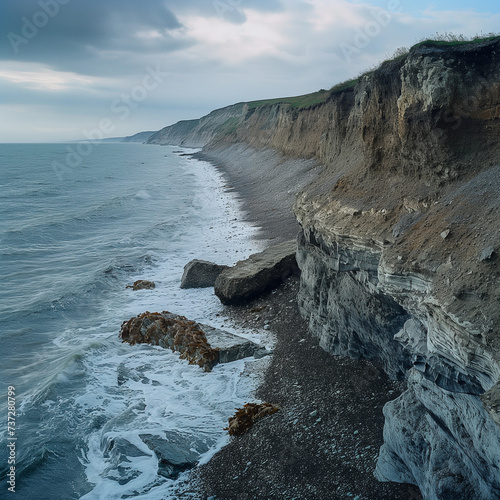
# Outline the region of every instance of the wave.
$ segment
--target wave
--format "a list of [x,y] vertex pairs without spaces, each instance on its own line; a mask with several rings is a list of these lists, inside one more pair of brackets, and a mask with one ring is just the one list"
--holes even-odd
[[[38,324],[55,315],[67,316],[86,308],[98,307],[101,303],[103,294],[118,293],[131,283],[133,275],[140,275],[146,268],[155,267],[160,260],[159,255],[152,252],[144,252],[138,247],[136,253],[126,256],[111,256],[97,263],[90,260],[85,263],[79,262],[81,271],[76,274],[69,272],[62,274],[58,272],[58,267],[63,268],[68,265],[49,260],[40,267],[46,269],[45,273],[37,275],[37,266],[28,264],[25,270],[19,269],[2,277],[6,287],[0,292],[2,299],[0,318],[7,332],[10,326],[15,329],[22,325],[33,321]],[[16,285],[16,281],[23,282],[17,287],[15,295],[8,290]],[[17,278],[22,274],[34,277],[30,280]]]
[[[53,205],[41,204],[36,211],[30,210],[26,217],[19,217],[19,207],[12,203],[10,209],[8,203],[3,206],[3,211],[10,211],[12,215],[11,226],[16,225],[2,231],[7,237],[14,236],[28,238],[33,235],[40,237],[45,234],[56,238],[62,230],[70,234],[74,231],[81,231],[86,228],[81,223],[87,225],[99,221],[103,222],[124,217],[127,212],[124,207],[133,213],[135,212],[134,202],[152,199],[152,195],[146,189],[136,192],[130,191],[117,195],[90,205],[75,204],[69,200],[60,200],[59,204]],[[23,197],[23,207],[30,207],[30,201],[24,199],[27,193],[20,193],[19,197]],[[61,195],[61,191],[53,191],[51,196]],[[7,197],[12,200],[12,194]],[[84,202],[88,204],[88,198]]]
[[[61,458],[62,454],[55,449],[51,449],[46,445],[42,444],[40,447],[34,448],[32,452],[22,460],[16,459],[16,481],[19,481],[43,468],[53,459]],[[4,481],[6,478],[9,471],[9,467],[2,464],[0,471],[0,481]]]
[[150,199],[151,199],[151,195],[146,191],[144,190],[140,190],[142,191],[137,192],[134,197],[137,199],[145,200]]

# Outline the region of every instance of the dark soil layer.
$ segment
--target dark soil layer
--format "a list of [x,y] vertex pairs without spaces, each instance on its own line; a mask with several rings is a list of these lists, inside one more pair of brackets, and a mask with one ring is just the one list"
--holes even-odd
[[[255,500],[260,499],[385,499],[420,499],[421,495],[415,486],[378,482],[373,475],[379,448],[382,443],[383,405],[400,394],[403,384],[389,380],[381,368],[373,363],[332,356],[323,351],[309,334],[305,323],[300,317],[295,300],[298,288],[298,279],[293,277],[275,291],[244,306],[228,306],[225,311],[232,319],[241,324],[261,326],[267,321],[278,340],[270,367],[256,396],[263,401],[281,405],[280,411],[257,422],[246,435],[232,438],[230,444],[217,453],[209,463],[196,470],[193,477],[200,498]],[[249,310],[265,306],[263,310],[254,313]]]

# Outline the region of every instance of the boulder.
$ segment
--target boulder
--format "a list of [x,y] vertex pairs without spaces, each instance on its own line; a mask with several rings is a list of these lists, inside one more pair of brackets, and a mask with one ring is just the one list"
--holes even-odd
[[248,259],[239,262],[234,266],[223,271],[215,281],[215,293],[224,304],[234,304],[243,303],[252,299],[273,288],[282,282],[293,273],[298,271],[296,260],[296,240],[291,240],[269,248],[259,253],[251,255]]
[[228,268],[228,266],[220,265],[207,261],[195,259],[185,265],[180,287],[184,289],[189,288],[193,288],[210,287],[214,286],[216,280],[222,271]]
[[202,454],[208,451],[209,447],[205,441],[191,436],[186,436],[174,431],[167,431],[164,438],[158,435],[146,434],[138,435],[141,439],[156,455],[158,459],[158,474],[169,479],[177,479],[179,474],[196,466]]
[[200,324],[212,348],[218,350],[218,363],[226,363],[253,356],[257,358],[270,354],[270,352],[251,341],[242,337],[204,324]]
[[132,345],[140,343],[147,343],[170,349],[181,354],[181,359],[187,359],[190,364],[197,364],[206,371],[210,371],[218,363],[225,363],[252,356],[261,357],[269,353],[264,348],[244,338],[225,331],[191,321],[184,317],[164,311],[160,313],[145,312],[123,323],[121,329],[120,336],[124,342],[128,342]]
[[155,287],[155,283],[151,281],[143,280],[138,280],[133,283],[133,284],[126,287],[127,288],[131,288],[135,291],[145,289],[154,289]]

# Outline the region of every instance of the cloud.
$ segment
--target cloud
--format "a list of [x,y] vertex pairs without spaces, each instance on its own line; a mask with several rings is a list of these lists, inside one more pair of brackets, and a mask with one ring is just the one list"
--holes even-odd
[[264,56],[270,56],[281,57],[292,40],[289,34],[283,29],[291,20],[290,15],[286,13],[263,13],[253,10],[245,10],[246,21],[241,25],[230,24],[220,19],[206,18],[198,16],[185,19],[186,30],[190,37],[198,42],[186,51],[194,53],[199,57],[208,56],[212,59],[216,59],[223,63],[239,66],[246,63],[248,59]]
[[[152,0],[141,0],[140,4],[131,0],[84,1],[67,0],[61,5],[62,0],[24,0],[20,2],[9,1],[2,7],[1,30],[10,42],[0,44],[0,59],[44,63],[51,66],[55,69],[75,71],[80,70],[89,74],[105,71],[107,66],[99,64],[99,56],[108,61],[115,56],[117,67],[120,55],[175,51],[190,44],[182,32],[183,28],[173,13],[162,1]],[[93,72],[91,61],[96,65]],[[49,3],[53,10],[47,10]]]
[[6,81],[31,90],[54,91],[61,91],[78,88],[81,89],[91,89],[98,85],[100,79],[77,74],[78,73],[55,71],[36,63],[27,65],[20,65],[17,63],[5,65],[0,70],[0,81]]
[[[30,134],[25,130],[33,122],[32,140],[64,131],[64,139],[98,123],[103,116],[109,115],[111,103],[141,85],[148,68],[159,68],[166,77],[131,112],[128,120],[117,122],[116,135],[125,135],[139,130],[159,128],[179,119],[199,117],[212,109],[240,101],[306,93],[332,86],[340,81],[356,76],[394,52],[398,46],[410,46],[420,39],[436,32],[452,31],[468,35],[495,30],[500,23],[499,7],[489,1],[486,14],[476,2],[475,9],[453,7],[451,0],[442,0],[447,10],[440,10],[428,2],[399,2],[400,8],[382,22],[375,17],[399,0],[140,0],[2,0],[2,15],[0,19],[0,103],[2,116],[10,116],[0,124],[0,140],[26,139]],[[347,59],[344,48],[347,44],[355,48]],[[14,48],[12,34],[24,39]],[[42,121],[47,119],[47,131],[40,133]],[[366,43],[359,44],[360,33],[366,35]]]

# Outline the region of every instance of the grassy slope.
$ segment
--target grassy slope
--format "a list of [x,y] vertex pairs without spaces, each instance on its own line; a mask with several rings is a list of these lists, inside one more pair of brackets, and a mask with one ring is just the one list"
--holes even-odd
[[[289,105],[291,109],[300,110],[310,108],[327,101],[333,95],[346,91],[352,90],[361,78],[371,74],[374,70],[372,69],[353,79],[345,81],[334,86],[328,90],[322,89],[313,93],[297,96],[254,101],[239,104],[246,104],[250,112],[254,111],[258,108],[280,104]],[[484,42],[493,40],[500,39],[500,35],[494,35],[481,38],[477,37],[467,40],[462,36],[457,36],[450,34],[443,34],[431,39],[424,40],[414,45],[414,47],[426,46],[437,47],[450,47]],[[238,127],[242,119],[241,117],[234,117],[229,119],[219,127],[219,131],[225,135],[233,134]],[[408,52],[405,48],[398,49],[393,57],[388,59],[380,64],[404,58]]]
[[[291,108],[299,110],[309,108],[326,101],[331,96],[337,93],[352,89],[356,84],[360,78],[373,72],[372,70],[364,73],[359,77],[337,84],[329,90],[321,90],[312,93],[299,96],[269,99],[265,100],[253,101],[247,103],[249,110],[255,109],[264,106],[270,106],[278,104],[288,104]],[[498,35],[481,38],[477,37],[471,40],[466,40],[461,37],[456,37],[452,35],[439,35],[434,39],[424,40],[416,44],[414,47],[426,45],[431,46],[454,46],[479,43],[496,39],[500,39]],[[400,53],[395,57],[387,61],[397,59],[405,56]]]

